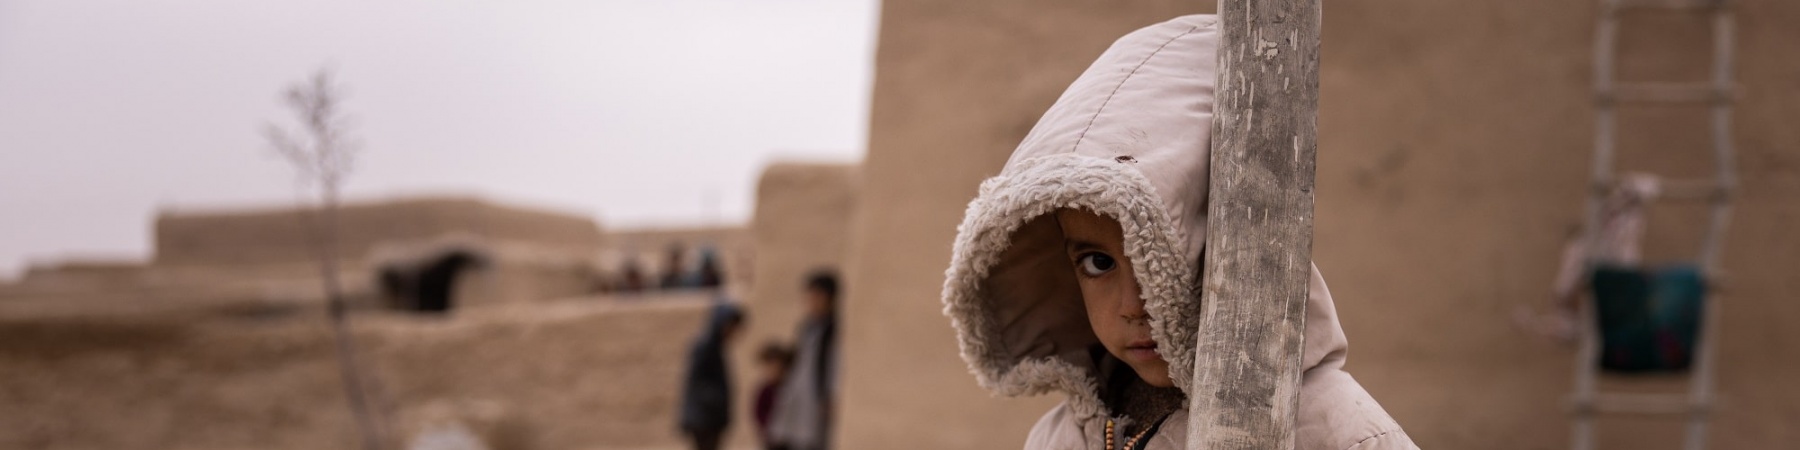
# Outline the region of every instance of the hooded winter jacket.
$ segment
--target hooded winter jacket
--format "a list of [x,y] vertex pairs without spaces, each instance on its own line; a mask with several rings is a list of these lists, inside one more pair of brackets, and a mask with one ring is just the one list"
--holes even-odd
[[[1105,368],[1118,364],[1109,353],[1092,351],[1099,343],[1089,324],[1074,269],[1065,256],[1061,231],[1052,212],[1059,208],[1081,208],[1116,219],[1122,227],[1125,256],[1132,263],[1159,355],[1168,362],[1174,386],[1190,393],[1199,313],[1198,286],[1207,221],[1208,167],[1218,33],[1215,16],[1195,14],[1148,27],[1121,38],[1066,90],[1024,139],[999,174],[983,183],[960,225],[943,294],[945,310],[957,332],[962,355],[981,385],[1000,396],[1017,396],[1059,391],[1067,400],[1044,415],[1028,436],[1027,449],[1101,449],[1104,422],[1113,415],[1101,399]],[[1343,368],[1348,347],[1328,290],[1314,268],[1307,308],[1296,445],[1301,450],[1416,449],[1402,430]],[[1186,410],[1168,416],[1145,449],[1182,449],[1187,435]]]

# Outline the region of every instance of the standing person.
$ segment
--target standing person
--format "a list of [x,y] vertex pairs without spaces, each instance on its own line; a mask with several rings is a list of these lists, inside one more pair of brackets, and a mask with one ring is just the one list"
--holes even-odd
[[835,341],[836,333],[836,305],[839,294],[839,284],[835,274],[824,270],[809,276],[806,282],[806,313],[797,335],[795,360],[779,393],[769,427],[771,447],[798,450],[822,450],[828,448],[832,416],[832,401],[835,395],[836,365]]
[[731,375],[725,355],[726,347],[733,342],[743,320],[743,315],[737,307],[721,300],[713,307],[706,327],[691,347],[679,412],[679,428],[690,439],[697,450],[712,450],[720,448],[720,443],[731,421],[732,401]]
[[717,288],[723,285],[723,273],[720,269],[716,250],[710,246],[701,248],[699,266],[694,277],[693,286],[704,288]]
[[688,270],[685,258],[687,250],[679,243],[672,243],[667,250],[667,263],[658,287],[665,290],[691,287]]
[[640,292],[646,289],[647,285],[644,274],[635,257],[626,261],[623,271],[621,290],[625,292]]

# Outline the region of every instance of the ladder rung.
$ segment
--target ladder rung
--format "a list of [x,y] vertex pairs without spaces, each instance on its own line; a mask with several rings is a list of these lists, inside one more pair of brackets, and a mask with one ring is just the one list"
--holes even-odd
[[1614,0],[1616,7],[1620,9],[1710,9],[1724,6],[1726,0]]
[[1677,200],[1709,200],[1728,197],[1732,190],[1730,186],[1722,185],[1711,180],[1672,180],[1663,182],[1662,198]]
[[1731,100],[1726,92],[1707,83],[1636,82],[1638,83],[1621,83],[1613,87],[1610,92],[1600,91],[1596,101],[1605,104],[1632,102],[1692,103],[1699,102],[1725,102]]
[[[1661,191],[1658,200],[1683,201],[1707,201],[1719,198],[1728,198],[1732,191],[1731,186],[1720,184],[1712,180],[1699,179],[1701,180],[1663,180],[1659,182]],[[1601,181],[1593,184],[1592,189],[1596,195],[1604,196],[1610,194],[1615,184],[1610,181]]]
[[1691,401],[1687,394],[1609,393],[1596,393],[1590,405],[1583,405],[1578,399],[1575,403],[1576,413],[1607,413],[1661,415],[1702,414],[1708,412],[1710,406],[1704,403]]
[[1593,398],[1585,402],[1575,398],[1571,402],[1573,413],[1579,415],[1590,415],[1602,413],[1625,414],[1660,415],[1706,414],[1710,409],[1710,405],[1692,402],[1683,394],[1612,393],[1596,393]]

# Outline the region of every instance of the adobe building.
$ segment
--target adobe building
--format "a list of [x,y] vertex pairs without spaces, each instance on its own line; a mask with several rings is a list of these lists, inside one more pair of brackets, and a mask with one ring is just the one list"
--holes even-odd
[[[383,296],[381,276],[388,267],[424,269],[449,254],[468,253],[482,260],[447,285],[454,315],[359,313],[349,326],[393,430],[394,448],[436,426],[465,430],[491,448],[673,448],[681,441],[672,424],[690,340],[704,321],[716,290],[675,289],[621,295],[598,292],[608,255],[622,255],[626,247],[650,249],[643,259],[658,259],[668,245],[712,246],[727,263],[728,289],[743,290],[751,255],[748,229],[728,226],[603,231],[585,216],[522,208],[461,197],[348,203],[341,212],[343,279],[353,302],[364,308],[416,309]],[[356,445],[329,326],[323,316],[317,269],[298,227],[298,211],[287,207],[255,210],[165,213],[157,219],[157,250],[149,262],[70,262],[36,268],[18,284],[0,285],[0,383],[15,389],[0,419],[0,447],[51,448],[344,448]],[[114,415],[121,398],[156,414]]]
[[[472,198],[441,197],[346,203],[339,208],[337,252],[344,289],[352,301],[369,305],[382,304],[401,309],[445,310],[452,304],[424,304],[401,293],[417,294],[424,279],[438,277],[446,296],[464,304],[530,301],[588,294],[594,290],[596,271],[594,260],[605,242],[600,228],[587,217],[496,204]],[[146,263],[73,261],[29,270],[19,282],[5,288],[0,296],[41,298],[57,296],[89,300],[115,299],[127,305],[176,307],[206,303],[303,303],[323,298],[318,279],[317,256],[303,225],[312,213],[293,207],[207,211],[163,211],[154,222],[154,254]]]
[[[1351,344],[1348,368],[1423,447],[1476,449],[1565,448],[1569,443],[1566,395],[1572,390],[1573,349],[1520,333],[1510,321],[1515,307],[1545,304],[1564,240],[1581,219],[1594,129],[1591,82],[1597,2],[1396,0],[1387,2],[1324,2],[1314,259],[1329,283]],[[1137,28],[1179,15],[1212,11],[1212,1],[1024,1],[888,0],[882,4],[870,138],[849,251],[839,448],[1019,448],[1030,426],[1060,398],[995,399],[977,387],[961,358],[939,298],[955,229],[980,180],[994,174],[1037,119],[1077,75],[1115,39]],[[1790,382],[1800,375],[1800,303],[1790,301],[1800,285],[1791,268],[1800,262],[1800,136],[1791,125],[1800,112],[1800,62],[1791,48],[1800,38],[1800,3],[1775,0],[1738,1],[1736,137],[1740,181],[1722,264],[1728,272],[1718,334],[1717,390],[1722,397],[1712,422],[1710,448],[1777,449],[1800,440],[1800,387]],[[1704,108],[1651,105],[1620,110],[1620,169],[1696,178],[1710,172]],[[1705,16],[1676,12],[1628,14],[1621,36],[1621,80],[1702,80],[1710,57]],[[1651,261],[1680,261],[1697,246],[1702,209],[1654,206],[1646,252]],[[1680,441],[1680,418],[1602,419],[1599,440],[1603,448],[1674,448]],[[1639,390],[1668,387],[1658,378],[1606,382]]]
[[[338,254],[355,260],[370,254],[380,245],[458,234],[485,241],[525,243],[561,247],[574,252],[595,252],[602,244],[600,228],[590,219],[569,214],[502,205],[471,198],[441,197],[344,204],[338,211]],[[155,264],[167,266],[200,265],[244,265],[310,263],[315,257],[303,226],[309,218],[304,210],[285,207],[264,209],[196,212],[177,211],[160,213],[155,222]]]

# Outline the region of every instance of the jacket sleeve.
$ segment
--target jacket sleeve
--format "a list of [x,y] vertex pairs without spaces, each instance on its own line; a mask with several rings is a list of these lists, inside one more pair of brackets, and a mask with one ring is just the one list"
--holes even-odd
[[1397,422],[1393,420],[1353,377],[1335,367],[1320,367],[1306,372],[1300,394],[1296,428],[1296,448],[1307,450],[1367,450],[1412,449],[1416,448]]

